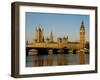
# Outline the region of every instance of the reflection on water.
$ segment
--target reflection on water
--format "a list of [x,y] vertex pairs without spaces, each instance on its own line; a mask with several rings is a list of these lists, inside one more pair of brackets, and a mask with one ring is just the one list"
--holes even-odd
[[[74,54],[70,53],[66,54],[58,53],[60,54],[55,54],[41,55],[32,55],[34,56],[31,55],[26,57],[26,67],[33,67],[46,66],[50,66],[65,65],[72,65],[85,64],[89,64],[89,54],[87,53],[88,54],[84,53],[79,54],[81,53]],[[30,53],[32,53],[31,51]]]

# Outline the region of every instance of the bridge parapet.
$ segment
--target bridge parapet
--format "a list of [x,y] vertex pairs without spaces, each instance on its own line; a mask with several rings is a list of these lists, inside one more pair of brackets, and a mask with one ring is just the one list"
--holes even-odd
[[64,44],[54,43],[32,43],[34,44],[29,44],[25,46],[28,48],[57,48],[57,49],[61,48],[74,49],[80,49],[80,44],[76,43],[78,44],[66,44],[62,45]]

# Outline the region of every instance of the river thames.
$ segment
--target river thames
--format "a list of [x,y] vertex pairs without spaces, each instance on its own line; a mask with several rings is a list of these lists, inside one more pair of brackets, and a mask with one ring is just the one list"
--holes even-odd
[[[26,56],[26,67],[32,67],[47,66],[56,66],[67,65],[65,66],[70,65],[83,65],[81,64],[85,65],[83,64],[89,64],[89,53],[83,53],[85,54],[77,53],[76,54],[70,53],[66,54],[60,53],[56,54],[52,54],[44,55],[30,55]],[[30,54],[33,52],[29,52]]]

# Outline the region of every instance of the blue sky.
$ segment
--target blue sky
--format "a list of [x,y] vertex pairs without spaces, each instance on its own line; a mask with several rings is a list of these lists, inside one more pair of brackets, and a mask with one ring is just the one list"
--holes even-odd
[[71,41],[75,41],[79,40],[79,34],[81,22],[83,21],[85,26],[86,38],[90,39],[89,38],[89,28],[90,24],[89,26],[90,19],[89,15],[80,15],[66,14],[62,14],[46,13],[40,13],[26,12],[25,17],[25,24],[26,22],[25,27],[26,41],[27,39],[30,43],[35,37],[35,30],[38,25],[41,24],[44,29],[44,37],[47,38],[52,30],[55,41],[57,39],[55,38],[61,37],[68,36],[69,40]]

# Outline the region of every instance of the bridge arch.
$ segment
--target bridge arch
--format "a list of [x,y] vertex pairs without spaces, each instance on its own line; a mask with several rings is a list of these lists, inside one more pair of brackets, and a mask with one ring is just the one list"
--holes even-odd
[[64,50],[64,54],[68,54],[68,50],[70,50],[66,47],[64,47],[63,50]]

